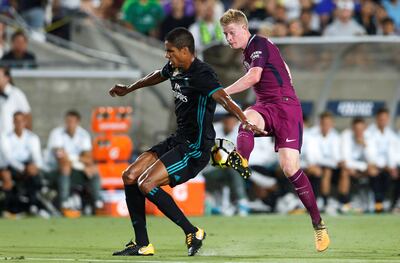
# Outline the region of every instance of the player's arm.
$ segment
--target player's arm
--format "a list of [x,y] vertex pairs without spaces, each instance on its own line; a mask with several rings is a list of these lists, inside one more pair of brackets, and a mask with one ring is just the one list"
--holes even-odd
[[244,129],[249,130],[253,132],[258,134],[267,135],[265,131],[260,129],[255,125],[251,123],[247,120],[247,118],[243,112],[240,108],[225,91],[224,89],[220,89],[212,94],[212,98],[217,102],[222,105],[225,109],[236,117],[242,124]]
[[153,72],[140,79],[134,83],[130,85],[117,84],[112,88],[109,90],[109,94],[114,97],[117,96],[124,96],[129,93],[141,88],[158,84],[168,79],[161,75],[161,70],[157,70]]
[[252,67],[248,72],[234,83],[226,88],[223,90],[225,90],[227,94],[231,95],[232,94],[239,93],[251,87],[260,81],[263,69],[264,68],[258,67]]

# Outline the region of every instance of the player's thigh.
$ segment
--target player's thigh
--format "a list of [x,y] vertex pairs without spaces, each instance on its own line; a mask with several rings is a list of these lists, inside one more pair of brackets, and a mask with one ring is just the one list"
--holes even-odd
[[247,118],[251,123],[255,125],[259,128],[263,130],[265,129],[265,122],[263,116],[257,111],[253,109],[248,109],[244,111],[244,113]]
[[122,176],[124,183],[125,184],[132,184],[136,183],[140,175],[141,175],[154,164],[157,160],[158,159],[156,154],[150,151],[148,151],[143,153],[130,165],[128,167],[123,173]]
[[153,189],[160,186],[168,185],[170,181],[168,173],[164,164],[161,160],[158,160],[138,178],[138,182],[139,188],[142,192],[142,193],[147,194]]
[[279,148],[278,152],[280,165],[284,173],[287,177],[289,177],[295,174],[300,168],[300,157],[299,152],[297,149],[287,148]]

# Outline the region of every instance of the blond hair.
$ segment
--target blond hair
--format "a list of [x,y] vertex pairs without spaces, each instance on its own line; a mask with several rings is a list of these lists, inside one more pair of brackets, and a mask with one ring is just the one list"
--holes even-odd
[[232,23],[243,24],[247,26],[248,26],[248,21],[246,16],[242,11],[235,9],[230,9],[226,11],[220,19],[220,23],[222,26],[226,26]]

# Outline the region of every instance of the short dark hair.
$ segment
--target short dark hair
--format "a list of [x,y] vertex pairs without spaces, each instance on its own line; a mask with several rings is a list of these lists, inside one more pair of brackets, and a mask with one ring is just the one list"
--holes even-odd
[[352,121],[352,124],[353,126],[360,123],[366,123],[364,118],[362,117],[356,116],[358,117],[354,117]]
[[21,36],[25,38],[24,39],[27,41],[28,39],[24,32],[21,30],[17,30],[12,34],[11,39],[11,41],[14,41],[17,37]]
[[388,108],[386,107],[382,107],[378,109],[376,113],[376,116],[383,114],[389,114],[390,112]]
[[77,110],[71,109],[73,110],[68,110],[65,115],[65,117],[75,117],[79,120],[81,120],[81,115]]
[[383,25],[390,24],[394,24],[394,20],[392,18],[388,17],[384,18],[383,18],[381,22]]
[[21,111],[17,111],[13,114],[13,118],[14,118],[19,115],[25,116],[25,113]]
[[11,83],[13,86],[13,82],[10,69],[9,67],[2,65],[0,65],[0,70],[3,71],[4,75],[9,78],[10,85]]
[[179,28],[176,28],[171,31],[166,35],[165,40],[169,42],[174,46],[179,49],[181,49],[187,46],[189,50],[193,55],[195,51],[195,47],[193,35],[187,29],[182,27],[177,27]]
[[329,111],[324,111],[326,112],[322,112],[319,116],[320,120],[327,118],[329,118],[333,119],[333,114]]

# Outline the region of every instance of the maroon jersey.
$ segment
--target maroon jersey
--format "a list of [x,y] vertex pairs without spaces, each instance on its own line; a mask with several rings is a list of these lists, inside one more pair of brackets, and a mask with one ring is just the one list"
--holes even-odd
[[256,104],[263,104],[272,102],[275,103],[283,101],[290,104],[299,104],[299,101],[294,90],[289,69],[282,57],[277,46],[268,39],[254,34],[249,40],[247,46],[243,52],[244,56],[243,64],[247,71],[253,67],[261,67],[263,69],[260,81],[254,85],[254,90],[256,94]]

